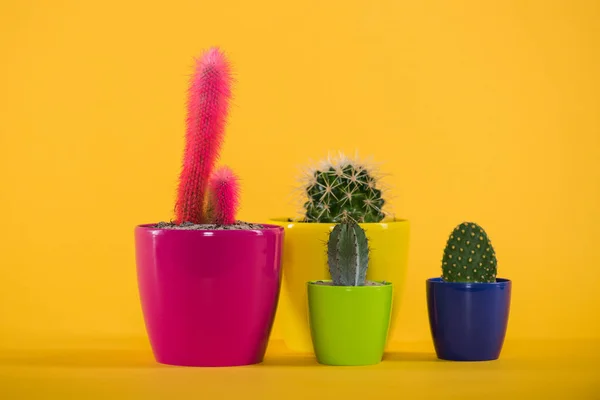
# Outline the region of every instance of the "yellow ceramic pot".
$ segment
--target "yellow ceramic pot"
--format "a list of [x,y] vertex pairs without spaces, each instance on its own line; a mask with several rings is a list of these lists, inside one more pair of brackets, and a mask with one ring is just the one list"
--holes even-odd
[[[285,230],[283,258],[283,278],[278,311],[284,342],[290,350],[301,352],[312,352],[313,348],[310,334],[307,298],[307,282],[313,280],[330,279],[327,263],[326,246],[329,234],[336,224],[330,223],[318,223],[288,222],[288,219],[271,219],[268,223],[283,226]],[[367,279],[371,280],[392,282],[394,287],[389,337],[392,337],[395,331],[400,299],[407,269],[409,238],[409,222],[405,220],[394,220],[388,222],[359,224],[365,231],[369,240],[371,251]]]

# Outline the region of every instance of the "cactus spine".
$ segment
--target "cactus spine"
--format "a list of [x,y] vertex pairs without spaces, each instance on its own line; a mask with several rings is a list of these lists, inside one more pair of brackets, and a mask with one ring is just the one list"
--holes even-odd
[[330,234],[327,249],[329,271],[334,285],[337,286],[364,286],[366,282],[366,277],[369,260],[369,251],[368,240],[364,231],[358,224],[352,221],[345,221],[335,226]]
[[349,218],[359,223],[380,222],[386,215],[383,209],[385,202],[383,197],[382,188],[378,186],[380,178],[373,169],[368,168],[365,164],[358,160],[349,160],[342,153],[338,159],[329,158],[321,163],[320,168],[309,171],[303,190],[306,197],[303,207],[304,222],[337,223]]
[[454,228],[450,235],[445,248],[442,261],[442,278],[448,282],[460,282],[489,283],[496,282],[497,268],[497,262],[495,252],[490,240],[484,229],[475,223],[471,222],[464,222]]
[[233,223],[235,216],[230,214],[237,208],[238,198],[238,191],[225,188],[237,187],[235,175],[229,173],[220,177],[223,184],[223,178],[231,180],[230,185],[213,185],[213,189],[221,192],[209,195],[209,183],[222,146],[231,93],[231,84],[232,80],[229,62],[218,48],[211,48],[197,60],[188,91],[185,148],[179,182],[176,205],[176,220],[178,224],[189,222],[197,224],[214,223],[207,214],[206,206],[211,195],[219,199],[219,204],[228,204],[226,214],[215,213],[226,223]]

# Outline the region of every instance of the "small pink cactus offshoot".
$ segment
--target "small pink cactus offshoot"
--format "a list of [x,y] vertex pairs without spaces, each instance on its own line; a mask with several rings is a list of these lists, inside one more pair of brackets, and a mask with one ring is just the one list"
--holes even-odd
[[195,70],[191,79],[188,94],[185,146],[182,169],[180,175],[176,207],[176,222],[180,224],[184,222],[190,222],[198,224],[207,223],[204,207],[206,201],[208,184],[214,167],[219,157],[219,153],[223,142],[226,120],[228,115],[232,81],[229,62],[218,48],[211,48],[197,60]]
[[209,186],[209,204],[208,206],[211,222],[221,225],[227,225],[236,223],[236,215],[239,205],[239,179],[230,168],[226,166],[222,166],[214,172],[211,178]]

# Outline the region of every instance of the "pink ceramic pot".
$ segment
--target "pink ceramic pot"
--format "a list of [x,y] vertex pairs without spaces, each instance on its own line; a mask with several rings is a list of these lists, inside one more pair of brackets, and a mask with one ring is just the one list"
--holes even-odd
[[260,363],[263,359],[271,332],[279,297],[281,278],[281,256],[284,232],[282,227],[267,224],[261,230],[178,230],[153,228],[152,224],[137,226],[135,230],[136,257],[138,282],[146,328],[155,358],[159,363],[183,366],[234,366]]

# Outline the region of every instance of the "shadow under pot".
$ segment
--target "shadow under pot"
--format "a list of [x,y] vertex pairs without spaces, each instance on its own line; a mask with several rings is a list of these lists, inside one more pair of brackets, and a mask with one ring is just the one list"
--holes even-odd
[[437,357],[444,360],[455,361],[486,361],[498,359],[502,349],[508,324],[511,296],[511,280],[497,278],[495,283],[447,282],[440,278],[431,278],[426,281],[426,291],[430,329]]

